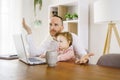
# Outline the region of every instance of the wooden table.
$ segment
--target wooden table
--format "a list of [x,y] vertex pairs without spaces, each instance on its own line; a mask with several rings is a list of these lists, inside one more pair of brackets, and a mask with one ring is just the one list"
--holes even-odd
[[94,65],[78,65],[73,63],[67,62],[58,62],[56,67],[52,68],[48,67],[47,64],[41,65],[37,65],[33,66],[27,65],[24,63],[18,60],[0,60],[0,80],[120,80],[120,69],[115,68],[105,67]]

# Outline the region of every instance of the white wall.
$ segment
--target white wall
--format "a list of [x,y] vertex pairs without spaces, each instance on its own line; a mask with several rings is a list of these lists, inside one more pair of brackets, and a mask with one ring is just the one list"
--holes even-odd
[[[0,7],[0,15],[1,13],[1,5]],[[1,24],[1,18],[0,20],[0,26]],[[0,28],[0,33],[1,31],[1,26]],[[1,39],[0,40],[0,45],[1,43]],[[1,4],[1,0],[0,0],[0,4]],[[1,45],[0,48],[1,50]],[[1,37],[1,33],[0,36]],[[1,52],[1,51],[0,50],[0,52]]]
[[21,22],[21,16],[22,10],[21,5],[22,7],[22,1],[20,0],[0,0],[0,3],[3,3],[1,4],[0,5],[0,9],[1,7],[0,12],[0,21],[1,19],[0,24],[0,31],[1,29],[0,34],[0,54],[12,54],[10,53],[14,54],[15,53],[15,49],[13,39],[13,34],[18,33],[20,32]]
[[[36,46],[40,46],[39,45],[44,38],[49,34],[48,31],[48,10],[49,0],[42,0],[43,2],[42,8],[41,11],[38,11],[38,9],[36,10],[37,12],[36,11],[36,16],[35,18],[34,11],[34,2],[33,1],[35,0],[23,0],[23,16],[25,19],[27,23],[32,29],[33,34],[32,35],[34,40],[36,44]],[[36,27],[34,25],[34,20],[37,19],[38,19],[42,21],[42,24],[40,26]]]
[[[42,10],[40,11],[37,10],[37,15],[36,17],[42,21],[42,23],[39,27],[35,28],[33,24],[34,20],[35,20],[34,11],[34,3],[33,1],[35,0],[9,0],[9,2],[11,1],[13,2],[7,4],[11,4],[10,9],[10,16],[9,16],[11,20],[11,22],[9,26],[7,26],[11,29],[6,29],[7,34],[10,34],[8,33],[12,30],[12,32],[16,33],[20,32],[18,33],[21,33],[21,29],[22,29],[22,32],[25,33],[26,33],[22,27],[22,18],[24,17],[28,25],[31,26],[31,27],[33,31],[33,35],[32,35],[35,41],[37,47],[41,42],[48,34],[48,10],[49,0],[43,0],[43,3]],[[12,47],[9,46],[5,46],[4,44],[6,50],[2,50],[5,51],[12,49],[11,52],[14,53],[14,50],[12,50],[16,48],[13,45],[13,40],[12,42]],[[1,51],[1,46],[2,42],[1,41],[3,38],[1,40],[1,30],[0,32],[0,53]],[[2,40],[5,42],[6,40],[10,42],[10,41],[11,40],[7,39]],[[1,29],[2,31],[1,27],[0,25],[0,31]],[[1,2],[1,0],[0,0],[0,4]],[[1,12],[1,8],[0,10]],[[1,17],[0,19],[1,21]],[[8,30],[9,32],[7,32]],[[8,49],[9,48],[11,49]]]

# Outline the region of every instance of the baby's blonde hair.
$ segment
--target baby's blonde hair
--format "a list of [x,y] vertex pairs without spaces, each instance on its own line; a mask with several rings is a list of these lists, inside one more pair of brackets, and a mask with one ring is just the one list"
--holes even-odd
[[70,32],[59,32],[61,33],[58,33],[54,36],[58,37],[59,36],[63,36],[68,40],[66,41],[70,41],[69,47],[70,45],[71,47],[73,40],[72,36]]

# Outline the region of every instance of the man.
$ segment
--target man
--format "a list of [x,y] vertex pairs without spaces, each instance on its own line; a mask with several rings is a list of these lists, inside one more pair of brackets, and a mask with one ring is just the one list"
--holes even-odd
[[[27,31],[28,35],[27,38],[30,50],[31,57],[32,56],[39,56],[46,53],[47,50],[53,50],[57,49],[57,44],[55,39],[55,35],[60,32],[62,32],[64,28],[63,25],[63,21],[61,17],[57,16],[53,16],[50,20],[49,27],[49,31],[50,35],[41,45],[39,49],[36,49],[34,45],[33,41],[31,37],[32,32],[29,26],[26,24],[24,18],[23,21],[23,28]],[[72,45],[75,52],[75,54],[78,58],[76,61],[76,63],[81,64],[87,63],[89,59],[89,57],[93,55],[92,53],[87,54],[86,50],[85,50],[81,44],[80,40],[79,39],[77,35],[76,37],[76,35],[72,33],[73,42]]]

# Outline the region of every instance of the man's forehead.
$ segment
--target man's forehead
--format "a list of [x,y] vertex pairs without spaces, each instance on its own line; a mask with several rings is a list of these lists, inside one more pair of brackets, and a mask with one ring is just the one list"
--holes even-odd
[[60,18],[56,17],[52,17],[51,20],[52,21],[60,21]]
[[62,21],[59,17],[53,16],[55,17],[51,17],[50,22],[50,24],[56,24],[63,25]]
[[51,18],[50,23],[59,24],[61,24],[61,20],[59,18],[55,17],[53,18]]

